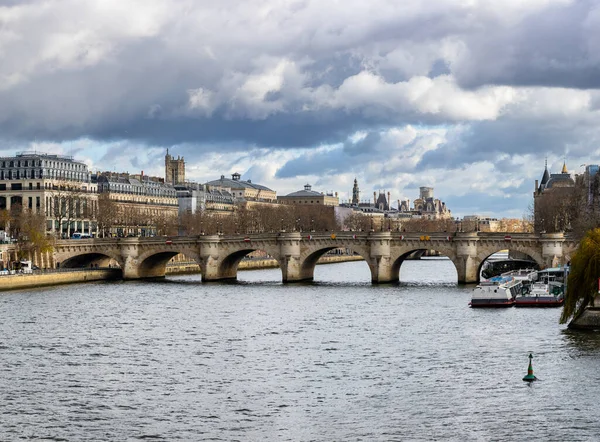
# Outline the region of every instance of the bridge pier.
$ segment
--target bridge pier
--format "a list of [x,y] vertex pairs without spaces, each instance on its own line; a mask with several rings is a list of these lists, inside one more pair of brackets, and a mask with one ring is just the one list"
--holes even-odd
[[394,273],[393,263],[391,257],[391,241],[392,237],[391,232],[371,232],[368,238],[368,242],[370,246],[370,258],[368,261],[371,271],[372,283],[386,283],[397,282],[399,279],[399,272]]
[[279,261],[282,274],[282,281],[285,283],[292,282],[309,281],[313,279],[314,271],[314,267],[306,266],[302,267],[300,260],[300,242],[303,236],[298,232],[293,232],[283,233],[283,232],[278,235],[277,241],[279,248]]
[[461,239],[455,242],[456,246],[456,259],[455,264],[457,272],[459,284],[476,283],[479,281],[479,267],[482,261],[477,258],[478,252],[479,237],[478,232],[471,232],[467,233],[462,233],[456,237]]
[[138,262],[137,257],[131,256],[125,256],[124,263],[122,271],[123,279],[128,280],[137,279],[141,279],[140,272],[140,266]]
[[479,270],[480,262],[472,257],[468,255],[466,256],[459,256],[455,264],[457,272],[458,280],[458,284],[477,283],[479,280]]
[[230,272],[223,272],[222,267],[222,258],[219,252],[219,247],[221,239],[219,235],[209,235],[203,237],[200,241],[200,256],[199,263],[202,279],[203,282],[216,281],[228,279],[236,279],[236,274],[231,275]]
[[542,245],[542,256],[544,260],[544,267],[555,267],[566,264],[564,261],[563,249],[564,233],[551,233],[549,234],[542,234],[540,241]]
[[206,256],[201,256],[199,265],[202,279],[203,282],[226,280],[227,279],[237,279],[236,273],[230,274],[230,272],[221,272],[221,260],[216,256],[208,255],[204,255]]

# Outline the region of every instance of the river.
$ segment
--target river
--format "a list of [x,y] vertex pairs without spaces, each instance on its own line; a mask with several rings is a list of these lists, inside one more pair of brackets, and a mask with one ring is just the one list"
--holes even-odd
[[[468,305],[473,286],[457,286],[455,269],[449,260],[408,261],[401,268],[401,284],[372,287],[366,263],[358,262],[317,266],[313,284],[282,285],[279,269],[239,272],[239,282],[202,284],[198,275],[172,277],[160,282],[119,282],[91,283],[0,294],[0,441],[31,439],[82,441],[114,440],[331,441],[455,440],[466,441],[540,440],[597,441],[600,434],[600,334],[571,332],[557,323],[561,309],[470,309]],[[529,351],[533,353],[534,372],[540,380],[530,385],[522,381],[527,369]]]

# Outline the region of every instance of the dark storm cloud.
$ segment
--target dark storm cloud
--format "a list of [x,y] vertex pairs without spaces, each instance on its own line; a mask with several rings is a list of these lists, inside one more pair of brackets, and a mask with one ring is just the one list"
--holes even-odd
[[[4,149],[46,141],[69,143],[90,139],[77,145],[82,156],[93,148],[99,167],[116,167],[115,158],[126,151],[130,168],[145,168],[159,162],[166,146],[185,156],[190,166],[203,164],[211,152],[229,154],[231,167],[240,165],[262,179],[322,176],[323,187],[349,172],[364,177],[364,189],[400,187],[418,195],[418,187],[445,180],[460,182],[470,165],[482,162],[493,163],[494,181],[521,174],[528,167],[514,158],[524,154],[543,163],[544,156],[584,158],[600,146],[600,94],[585,88],[600,88],[600,12],[595,1],[535,0],[491,0],[484,2],[360,0],[279,2],[264,0],[200,2],[154,0],[24,1],[0,0],[0,91],[0,130]],[[454,212],[475,203],[487,208],[483,192],[455,200]],[[505,192],[529,196],[530,190],[518,187]],[[271,156],[270,168],[259,162]],[[228,168],[226,161],[219,160],[219,168]]]
[[348,170],[353,170],[348,168],[350,162],[348,156],[342,155],[341,149],[335,149],[325,152],[319,152],[308,155],[304,155],[289,161],[279,169],[276,174],[276,178],[290,178],[305,175],[322,175],[336,173],[339,169]]
[[562,156],[568,153],[574,156],[583,156],[588,155],[596,149],[600,140],[600,129],[593,125],[586,125],[548,120],[547,122],[527,119],[501,119],[497,121],[485,121],[471,124],[469,128],[456,137],[450,139],[436,150],[427,152],[419,163],[419,167],[426,168],[446,167],[453,168],[483,161],[490,161],[496,164],[497,159],[505,155],[538,155],[541,162],[548,155]]
[[[348,78],[371,66],[375,69],[388,54],[415,42],[434,44],[446,37],[463,38],[469,53],[468,59],[452,63],[436,56],[425,73],[432,77],[454,72],[465,85],[473,86],[490,83],[560,84],[560,77],[546,72],[552,60],[565,61],[562,65],[566,69],[573,68],[569,60],[575,61],[575,69],[564,81],[569,85],[585,80],[587,68],[577,69],[577,63],[586,53],[586,39],[594,29],[584,29],[583,22],[591,13],[590,3],[583,4],[549,8],[527,18],[506,36],[507,27],[495,26],[497,30],[480,35],[474,18],[447,4],[411,15],[376,13],[360,26],[341,23],[328,30],[307,22],[306,32],[295,36],[282,26],[280,40],[273,40],[261,47],[251,40],[243,41],[244,47],[231,47],[227,57],[206,55],[197,47],[190,47],[189,35],[177,35],[181,44],[167,30],[168,40],[162,34],[118,41],[108,59],[76,68],[49,67],[45,62],[27,76],[27,80],[0,93],[0,130],[8,137],[24,140],[35,138],[64,140],[87,136],[97,139],[133,138],[152,144],[173,144],[198,141],[225,142],[244,140],[250,144],[287,147],[310,146],[344,139],[355,128],[361,129],[374,124],[387,125],[411,123],[436,124],[455,121],[454,117],[437,112],[426,113],[410,108],[391,109],[379,108],[378,102],[366,103],[363,109],[371,112],[350,112],[316,103],[309,103],[314,110],[305,115],[306,98],[292,98],[293,91],[276,90],[265,93],[264,102],[284,101],[282,110],[263,118],[227,116],[232,100],[225,94],[209,116],[189,115],[181,110],[186,108],[189,90],[200,87],[216,93],[229,86],[220,83],[228,72],[236,72],[243,77],[253,74],[262,55],[306,61],[300,66],[307,74],[303,87],[312,88],[327,85],[335,90]],[[410,79],[410,59],[403,71],[388,64],[381,67],[382,78],[392,83]],[[308,3],[295,8],[293,19],[298,24],[307,17]],[[494,19],[485,15],[477,19],[493,28]],[[594,74],[593,60],[586,63]],[[88,52],[82,47],[80,57],[86,57]],[[220,45],[214,41],[207,41],[208,45]],[[507,75],[514,73],[514,83]],[[412,53],[416,61],[420,54]]]
[[344,154],[346,154],[350,156],[354,156],[367,153],[373,150],[381,141],[381,137],[380,133],[376,132],[370,132],[363,138],[354,143],[349,141],[345,142],[343,150]]
[[597,1],[581,0],[554,5],[550,5],[537,13],[527,16],[515,26],[488,26],[485,33],[474,38],[468,38],[469,58],[459,65],[454,72],[462,86],[471,88],[489,84],[499,84],[517,86],[539,86],[577,88],[600,88],[600,60],[598,50],[600,39],[600,18]]

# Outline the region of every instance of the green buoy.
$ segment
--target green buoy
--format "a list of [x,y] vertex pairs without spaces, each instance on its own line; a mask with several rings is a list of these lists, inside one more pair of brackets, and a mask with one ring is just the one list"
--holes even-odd
[[533,357],[531,353],[529,356],[529,364],[527,374],[523,379],[523,381],[530,382],[536,381],[538,379],[534,376],[533,372],[532,363],[532,359]]

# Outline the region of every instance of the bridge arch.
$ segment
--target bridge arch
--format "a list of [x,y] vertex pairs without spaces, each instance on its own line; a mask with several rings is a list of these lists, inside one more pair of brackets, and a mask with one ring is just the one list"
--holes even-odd
[[166,272],[166,267],[169,261],[174,257],[181,254],[199,263],[199,257],[197,251],[191,248],[170,247],[166,246],[161,248],[149,250],[141,253],[135,261],[137,262],[137,277],[142,278],[157,278],[164,277]]
[[65,257],[62,261],[58,260],[56,265],[61,268],[89,268],[98,266],[99,267],[107,267],[112,263],[116,262],[119,267],[123,269],[123,261],[121,256],[109,252],[85,251]]
[[457,280],[460,280],[465,263],[457,256],[453,247],[437,244],[416,244],[414,245],[408,245],[397,250],[396,253],[392,257],[391,275],[399,281],[400,279],[400,270],[403,263],[411,256],[422,254],[418,252],[434,251],[445,257],[449,258],[455,268],[457,276]]
[[366,262],[371,272],[372,280],[374,279],[377,271],[370,257],[368,247],[358,242],[339,242],[341,243],[331,244],[328,245],[316,243],[304,249],[299,258],[299,271],[298,280],[305,281],[310,281],[314,279],[314,270],[319,259],[328,252],[340,248],[344,248],[349,250],[356,254],[360,255]]
[[256,251],[265,251],[271,258],[276,260],[281,269],[281,261],[279,258],[278,250],[267,248],[259,247],[247,247],[232,252],[221,259],[219,263],[218,272],[222,279],[237,279],[238,268],[241,261],[249,254]]
[[510,244],[499,244],[497,245],[489,245],[478,248],[478,252],[476,257],[476,261],[474,264],[477,268],[477,281],[479,282],[481,273],[485,262],[494,254],[506,250],[519,252],[528,256],[535,262],[540,269],[545,267],[545,261],[542,255],[541,251],[529,246],[522,246]]

